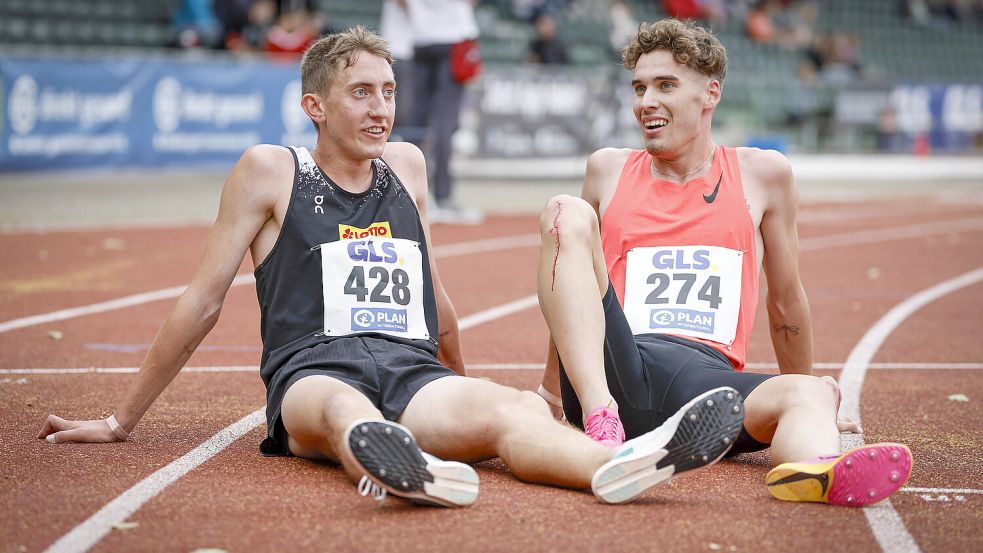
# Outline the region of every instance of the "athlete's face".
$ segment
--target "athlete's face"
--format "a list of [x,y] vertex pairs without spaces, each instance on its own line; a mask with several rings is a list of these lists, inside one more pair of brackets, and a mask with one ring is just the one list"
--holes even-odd
[[634,95],[633,111],[642,131],[646,148],[653,156],[683,149],[697,138],[701,132],[709,132],[710,115],[719,98],[720,88],[719,82],[702,75],[684,65],[677,63],[670,52],[663,50],[654,50],[640,56],[634,70],[632,84]]
[[[341,69],[331,84],[327,94],[320,98],[317,94],[308,95],[317,100],[314,112],[320,111],[320,117],[308,110],[319,126],[320,132],[333,149],[338,150],[340,154],[355,160],[375,159],[382,156],[384,148],[392,129],[396,86],[391,66],[385,59],[362,51],[351,66]],[[319,147],[322,140],[319,136]]]

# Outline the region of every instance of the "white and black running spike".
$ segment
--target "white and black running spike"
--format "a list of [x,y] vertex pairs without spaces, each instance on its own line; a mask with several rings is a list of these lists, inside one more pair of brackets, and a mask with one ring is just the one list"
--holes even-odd
[[713,392],[708,396],[703,396],[699,402],[691,402],[673,436],[665,446],[668,454],[655,465],[660,468],[675,465],[674,474],[696,469],[716,461],[729,451],[743,427],[743,418],[742,399],[739,393],[728,387]]
[[361,421],[349,427],[345,441],[351,453],[367,477],[389,493],[419,503],[436,506],[456,507],[469,505],[476,500],[478,489],[478,476],[471,467],[463,463],[441,460],[421,451],[409,430],[398,424],[386,421]]

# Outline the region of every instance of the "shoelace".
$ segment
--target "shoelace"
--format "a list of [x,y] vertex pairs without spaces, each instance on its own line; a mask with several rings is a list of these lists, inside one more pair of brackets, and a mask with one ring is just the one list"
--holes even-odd
[[600,437],[600,440],[607,440],[622,441],[623,437],[620,434],[616,418],[607,416],[605,412],[601,412],[598,416],[594,416],[587,421],[586,433],[595,437]]
[[359,480],[358,489],[359,494],[366,497],[371,494],[374,499],[381,502],[385,499],[387,494],[386,490],[382,488],[370,480],[368,476],[364,476]]

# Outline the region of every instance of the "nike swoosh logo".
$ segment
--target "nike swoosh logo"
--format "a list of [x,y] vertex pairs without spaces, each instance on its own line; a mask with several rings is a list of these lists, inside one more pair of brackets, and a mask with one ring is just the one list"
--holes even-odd
[[703,195],[704,200],[708,203],[713,203],[719,191],[720,186],[722,179],[722,173],[713,191],[709,196]]
[[819,481],[822,486],[822,496],[825,496],[829,485],[829,475],[825,472],[818,474],[801,473],[796,473],[768,484],[769,487],[787,484],[810,479],[815,479]]

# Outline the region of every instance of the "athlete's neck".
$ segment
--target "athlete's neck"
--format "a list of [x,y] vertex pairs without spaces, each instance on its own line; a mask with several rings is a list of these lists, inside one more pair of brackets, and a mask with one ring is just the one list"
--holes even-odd
[[666,152],[658,154],[650,152],[652,159],[650,166],[653,178],[683,183],[688,179],[704,174],[712,167],[712,159],[716,146],[712,140],[708,140],[700,147],[689,147],[683,153],[676,155]]
[[354,160],[347,157],[326,152],[320,148],[316,148],[310,152],[315,162],[330,179],[336,185],[348,192],[356,194],[363,193],[371,187],[373,181],[372,160],[368,159]]

